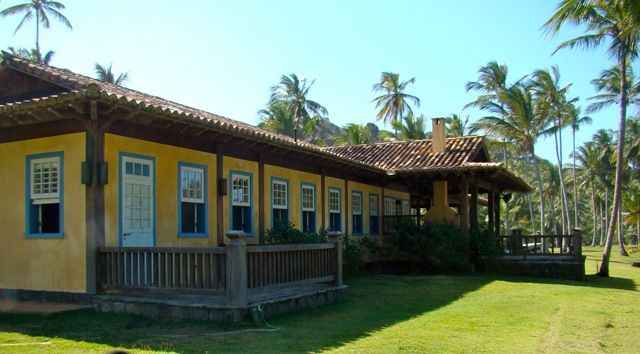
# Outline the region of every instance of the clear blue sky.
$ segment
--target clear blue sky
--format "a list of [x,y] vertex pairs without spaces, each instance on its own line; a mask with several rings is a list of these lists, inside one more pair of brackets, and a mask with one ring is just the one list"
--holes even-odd
[[[514,81],[536,69],[559,65],[563,83],[573,83],[571,95],[580,97],[582,107],[587,106],[584,99],[595,94],[590,82],[602,70],[614,64],[603,51],[564,50],[551,57],[557,44],[580,33],[577,28],[565,30],[555,38],[546,38],[539,28],[554,10],[558,1],[469,0],[431,1],[354,1],[279,1],[166,1],[122,0],[99,1],[61,0],[68,8],[63,12],[75,27],[71,32],[58,23],[41,33],[41,47],[57,51],[52,64],[93,77],[93,63],[113,63],[115,72],[130,71],[129,87],[238,120],[257,124],[256,113],[268,100],[270,87],[277,83],[281,75],[293,73],[316,81],[310,96],[328,109],[331,121],[341,126],[350,122],[367,123],[375,120],[372,87],[382,71],[397,71],[404,80],[416,76],[416,83],[407,91],[423,100],[417,111],[430,118],[460,112],[463,105],[473,100],[477,94],[464,92],[464,83],[477,79],[477,69],[493,60],[509,65],[510,80]],[[34,47],[35,23],[28,23],[14,36],[13,32],[20,18],[0,18],[0,47]],[[598,128],[616,128],[616,109],[611,109],[592,116],[595,122],[578,134],[578,141],[588,140]],[[538,155],[555,160],[552,138],[537,144]],[[0,7],[4,8],[27,0],[1,0]],[[565,156],[569,155],[570,139],[566,131]],[[481,116],[478,112],[469,111],[471,121]]]

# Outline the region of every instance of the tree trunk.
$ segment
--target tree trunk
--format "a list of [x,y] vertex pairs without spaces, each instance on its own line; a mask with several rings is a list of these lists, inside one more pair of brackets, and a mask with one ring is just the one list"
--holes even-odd
[[636,245],[639,251],[640,251],[640,217],[638,217],[636,223],[637,240],[637,244]]
[[[551,211],[550,216],[551,222],[553,226],[553,230],[554,234],[558,235],[557,222],[555,221],[555,217],[553,211]],[[555,201],[553,195],[551,195],[551,204],[553,207]]]
[[597,212],[595,198],[595,187],[593,183],[591,183],[591,199],[593,218],[593,236],[591,246],[595,246],[596,236],[597,215]]
[[544,236],[545,230],[545,205],[542,186],[542,180],[541,173],[538,161],[535,155],[533,147],[530,152],[532,160],[533,159],[537,177],[537,183],[539,191],[540,203],[540,234]]
[[600,202],[600,218],[599,222],[600,226],[600,233],[599,246],[604,246],[605,233],[606,227],[606,214],[607,212],[605,206],[604,208],[604,203]]
[[617,221],[619,226],[618,227],[618,235],[619,251],[620,255],[627,256],[628,256],[628,254],[625,249],[624,244],[624,229],[622,221],[622,209],[621,207],[618,211],[618,219]]
[[575,135],[576,132],[575,125],[572,125],[572,129],[573,151],[573,156],[572,154],[573,160],[572,168],[573,180],[574,202],[574,223],[575,227],[580,227],[579,220],[578,202],[577,193],[576,167],[576,151],[575,144],[576,140]]
[[604,211],[604,215],[603,213],[604,219],[604,228],[605,238],[606,236],[606,230],[608,230],[610,222],[609,217],[610,208],[609,201],[609,190],[608,186],[605,186],[605,192]]
[[[510,203],[505,200],[505,215],[504,219],[505,225],[505,232],[507,233],[511,232],[509,230],[509,226],[510,208],[509,204]],[[505,168],[507,171],[509,167],[508,163],[508,159],[506,145],[506,139],[504,142],[503,156]]]
[[[528,203],[530,216],[531,224],[532,229],[531,230],[531,234],[535,233],[535,220],[533,208],[533,205],[530,193],[526,193]],[[524,160],[525,176],[525,181],[528,185],[529,183],[529,163],[527,158],[525,156]]]
[[37,56],[40,57],[39,35],[40,15],[39,11],[36,8],[36,48]]
[[[627,82],[626,72],[627,56],[625,52],[619,60],[621,78],[620,89],[620,112],[618,132],[616,167],[614,187],[614,192],[613,209],[611,213],[611,223],[608,228],[602,259],[600,270],[598,275],[604,277],[609,277],[609,263],[613,237],[616,222],[615,218],[618,213],[620,205],[623,179],[624,157],[625,128],[626,118],[627,94]],[[627,255],[625,251],[623,254],[623,246],[620,250],[621,255]]]
[[557,166],[559,175],[560,185],[560,197],[561,204],[562,218],[561,218],[563,230],[562,229],[563,234],[569,234],[571,229],[571,225],[569,215],[567,198],[564,181],[564,176],[562,166],[562,134],[561,136],[562,122],[559,116],[557,126],[558,131],[554,133],[555,139],[555,146],[557,162]]

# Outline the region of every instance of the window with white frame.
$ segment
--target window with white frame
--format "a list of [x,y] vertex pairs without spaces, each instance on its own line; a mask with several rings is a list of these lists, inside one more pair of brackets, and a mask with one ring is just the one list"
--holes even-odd
[[395,216],[397,211],[396,204],[396,200],[391,198],[385,198],[384,203],[384,215],[387,216]]
[[369,217],[370,225],[369,232],[371,235],[375,235],[379,233],[379,222],[378,207],[379,209],[378,200],[378,196],[374,194],[369,194]]
[[250,234],[252,225],[251,216],[251,175],[247,173],[231,173],[231,196],[232,214],[231,218],[233,230],[240,230]]
[[410,202],[407,200],[403,200],[402,203],[402,215],[406,216],[411,214]]
[[340,190],[336,188],[330,188],[328,202],[329,200],[329,231],[341,231],[341,203]]
[[50,154],[35,155],[28,157],[28,177],[29,181],[28,206],[28,217],[27,234],[38,235],[58,235],[62,233],[62,163],[62,153],[52,153]]
[[203,234],[207,233],[206,226],[206,173],[205,168],[186,165],[179,165],[180,177],[180,208],[179,212],[180,218],[180,233],[184,235],[195,234]]
[[272,223],[274,227],[278,224],[288,224],[289,221],[288,216],[288,182],[285,180],[277,179],[273,179],[272,182],[271,195],[272,193],[272,215],[273,219]]
[[311,233],[315,232],[315,222],[316,218],[315,213],[315,187],[312,185],[307,185],[303,184],[301,188],[301,193],[302,197],[301,201],[302,217],[302,231]]
[[356,235],[360,235],[363,233],[362,210],[362,192],[353,191],[351,201],[352,199],[351,209],[352,207],[352,234]]

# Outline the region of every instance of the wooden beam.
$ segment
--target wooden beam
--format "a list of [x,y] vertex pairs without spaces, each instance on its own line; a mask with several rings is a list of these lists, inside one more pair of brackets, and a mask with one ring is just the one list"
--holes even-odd
[[459,195],[460,201],[460,226],[464,233],[467,234],[469,229],[469,203],[468,192],[469,186],[467,176],[463,175],[460,182],[460,191]]
[[[257,156],[258,164],[258,199],[259,207],[258,205],[259,215],[259,243],[264,245],[265,241],[265,185],[264,164],[264,160],[262,152],[258,152],[258,158]],[[287,191],[290,193],[292,191]]]
[[[217,176],[216,181],[217,185],[216,206],[217,230],[216,234],[217,244],[219,246],[224,246],[224,209],[223,196],[220,190],[220,182],[224,177],[224,167],[223,160],[224,156],[223,145],[219,143],[216,147],[216,172]],[[227,181],[228,186],[233,181]],[[229,209],[229,213],[233,212]],[[232,196],[227,196],[230,198]]]
[[325,169],[321,168],[321,229],[324,230],[327,228],[326,225],[326,179],[325,175],[324,170]]
[[471,178],[471,193],[470,216],[470,226],[472,230],[477,230],[478,224],[478,185],[477,176],[473,175]]
[[349,192],[349,182],[348,175],[344,175],[345,184],[344,201],[345,201],[344,205],[345,205],[344,211],[345,217],[345,235],[350,234],[349,223],[349,222],[351,218],[351,213],[349,209],[349,199],[351,194]]

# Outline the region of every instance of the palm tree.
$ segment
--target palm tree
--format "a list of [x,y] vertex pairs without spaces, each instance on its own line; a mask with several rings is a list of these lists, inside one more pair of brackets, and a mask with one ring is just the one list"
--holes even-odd
[[294,132],[294,140],[297,141],[298,137],[298,133],[302,127],[307,125],[310,120],[316,120],[320,123],[325,120],[328,113],[324,107],[315,101],[308,99],[309,90],[314,85],[315,79],[307,83],[307,79],[299,79],[297,75],[292,73],[288,76],[284,75],[282,76],[279,84],[271,88],[271,95],[269,105],[280,103],[286,105],[295,123]]
[[628,214],[625,216],[624,223],[628,225],[635,225],[636,229],[637,237],[637,241],[636,245],[640,248],[640,187],[638,184],[634,184],[625,194],[623,198],[623,204]]
[[375,107],[380,109],[376,116],[376,120],[383,120],[385,124],[390,123],[392,124],[407,114],[414,114],[410,104],[411,103],[418,107],[420,106],[420,100],[418,97],[405,93],[406,88],[411,84],[415,83],[415,77],[403,82],[401,81],[398,73],[382,72],[379,82],[373,85],[373,92],[382,92],[383,94],[373,99],[371,102],[375,102]]
[[569,115],[569,118],[572,131],[572,152],[571,157],[573,158],[572,165],[573,184],[574,200],[574,224],[576,227],[580,227],[579,218],[577,190],[576,167],[576,131],[578,131],[582,125],[592,124],[592,119],[586,115],[581,117],[581,112],[580,108],[573,105],[570,107],[565,114]]
[[566,112],[577,99],[567,100],[566,96],[571,84],[560,88],[560,74],[557,66],[552,66],[551,71],[545,70],[537,70],[533,73],[532,86],[536,96],[537,109],[542,114],[546,116],[549,121],[553,123],[553,129],[549,132],[554,134],[557,165],[559,176],[562,216],[563,234],[568,234],[572,228],[569,213],[567,196],[563,172],[562,129],[568,125],[567,116]]
[[541,171],[535,152],[535,144],[538,138],[547,133],[547,122],[535,109],[535,103],[532,88],[527,84],[520,82],[499,93],[496,101],[486,101],[479,104],[479,108],[495,115],[482,117],[470,127],[472,131],[482,130],[496,138],[512,141],[518,141],[520,152],[526,154],[535,167],[540,201],[540,233],[545,234],[545,203],[543,193]]
[[[589,105],[587,109],[587,113],[597,112],[614,104],[619,104],[621,91],[620,87],[621,79],[621,73],[619,67],[616,66],[609,69],[603,70],[598,78],[592,80],[591,83],[599,94],[589,98],[589,100],[594,102]],[[627,92],[626,96],[629,104],[640,104],[640,81],[634,83],[634,74],[631,66],[627,66],[626,83]]]
[[401,140],[415,140],[426,139],[428,134],[426,130],[425,118],[422,114],[417,117],[410,113],[403,117],[400,121],[396,121],[392,123],[392,127],[396,130],[396,136]]
[[585,26],[587,33],[581,36],[566,41],[560,44],[554,53],[561,49],[580,47],[588,49],[600,46],[603,42],[608,41],[609,45],[607,49],[609,55],[617,60],[620,71],[620,82],[619,119],[616,167],[614,190],[613,210],[611,211],[612,221],[608,228],[599,276],[609,276],[609,262],[613,236],[615,229],[616,219],[620,206],[624,161],[623,154],[625,130],[626,112],[628,102],[627,93],[627,64],[638,57],[638,46],[640,42],[640,3],[636,0],[617,0],[613,1],[597,0],[562,0],[553,15],[543,26],[549,33],[556,34],[564,24],[568,23]]
[[466,105],[465,108],[472,106],[476,107],[488,101],[495,101],[502,91],[506,89],[507,84],[506,84],[508,69],[506,65],[497,63],[495,60],[480,68],[478,72],[479,74],[478,81],[466,83],[465,87],[466,93],[472,90],[477,91],[482,93],[476,100]]
[[45,28],[50,28],[50,16],[56,19],[65,25],[68,29],[73,29],[71,24],[65,16],[60,11],[65,9],[65,6],[60,2],[45,0],[31,0],[30,2],[9,7],[0,12],[0,16],[4,17],[14,15],[24,15],[14,32],[14,34],[27,22],[29,22],[35,15],[36,29],[36,52],[40,54],[39,34],[41,25]]
[[129,81],[129,76],[128,72],[122,73],[116,76],[112,71],[112,63],[107,65],[103,66],[95,62],[94,70],[96,74],[96,79],[119,86],[123,86],[124,82]]
[[446,117],[447,136],[452,137],[457,137],[466,136],[468,132],[468,128],[467,128],[469,120],[468,114],[463,120],[458,114],[453,113],[448,117]]
[[35,48],[30,49],[22,48],[16,49],[13,47],[8,47],[8,51],[12,54],[18,57],[39,63],[45,64],[49,64],[56,53],[53,51],[48,51],[43,55]]
[[293,137],[295,132],[295,122],[287,106],[281,103],[271,104],[267,109],[260,110],[258,114],[260,122],[258,127],[269,131]]
[[368,144],[372,142],[372,137],[370,127],[367,125],[363,125],[352,123],[346,125],[343,129],[344,131],[344,135],[333,136],[333,139],[338,146],[345,145],[351,145]]
[[593,221],[593,231],[592,246],[595,245],[596,235],[597,216],[596,195],[596,185],[598,177],[599,157],[593,142],[589,142],[579,147],[579,148],[574,155],[574,161],[577,160],[580,165],[579,172],[581,179],[581,186],[589,186],[591,191],[591,201]]

